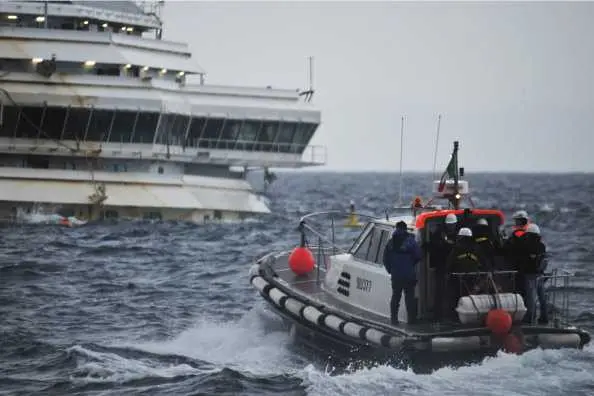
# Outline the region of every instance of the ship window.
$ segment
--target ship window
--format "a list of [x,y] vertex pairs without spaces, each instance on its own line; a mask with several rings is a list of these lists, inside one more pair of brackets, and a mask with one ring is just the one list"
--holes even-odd
[[318,125],[311,123],[303,123],[298,125],[297,131],[294,135],[292,148],[292,152],[302,153],[307,145],[311,139]]
[[152,144],[153,142],[154,136],[158,121],[159,115],[158,113],[146,113],[140,112],[137,119],[132,140],[133,143],[137,143]]
[[114,67],[106,65],[107,66],[102,66],[97,68],[96,70],[96,74],[98,75],[119,76],[120,74],[120,68],[116,66],[117,67]]
[[49,169],[49,163],[50,165],[49,157],[41,156],[29,156],[27,159],[27,163],[28,167],[36,169]]
[[222,119],[208,119],[208,121],[202,138],[199,143],[199,147],[204,148],[214,148],[217,140],[219,137],[224,120]]
[[198,147],[198,141],[201,135],[205,125],[208,119],[202,118],[193,118],[190,127],[188,138],[185,144],[190,147]]
[[132,111],[116,110],[115,118],[111,132],[109,136],[109,142],[123,142],[128,143],[133,129],[136,117],[137,111]]
[[267,121],[263,123],[262,128],[258,137],[259,146],[258,151],[276,151],[277,149],[273,147],[273,143],[278,132],[279,121]]
[[153,220],[162,220],[162,216],[161,212],[153,211],[151,212],[145,212],[144,216],[144,219]]
[[232,149],[236,141],[240,135],[240,130],[242,121],[234,120],[227,120],[223,129],[221,138],[217,144],[217,148],[222,149]]
[[117,219],[118,217],[118,212],[114,210],[107,210],[102,213],[104,219]]
[[60,139],[66,116],[67,109],[62,107],[47,107],[46,112],[43,124],[43,130],[42,137],[49,139]]
[[111,124],[114,113],[112,110],[108,110],[94,109],[91,114],[91,118],[87,133],[86,140],[93,141],[105,141]]
[[63,140],[75,140],[82,139],[88,122],[88,118],[90,114],[90,110],[83,108],[71,108],[68,113],[66,121],[65,129],[63,135]]
[[243,125],[240,131],[238,139],[236,143],[236,149],[241,150],[254,150],[254,143],[258,136],[262,123],[262,121],[256,120],[246,120]]
[[43,113],[43,107],[23,107],[21,110],[20,122],[19,122],[16,135],[17,138],[33,138],[37,137],[38,133],[38,128],[41,124]]
[[213,214],[213,218],[216,220],[221,220],[222,218],[222,212],[219,210],[214,210]]
[[163,174],[164,172],[164,170],[162,166],[159,166],[158,168],[158,172],[159,174]]
[[291,143],[292,143],[296,128],[296,123],[282,123],[277,139],[277,142],[279,146],[279,151],[284,152],[291,152]]
[[181,146],[185,135],[190,117],[177,114],[179,115],[175,115],[171,128],[170,144],[174,145]]
[[2,123],[0,126],[0,137],[13,137],[16,124],[18,117],[18,111],[16,107],[10,106],[3,106],[1,121],[2,119]]
[[158,144],[166,144],[170,142],[170,138],[169,134],[171,133],[171,129],[175,120],[176,114],[162,114],[161,119],[159,123],[156,142]]
[[361,260],[367,260],[367,256],[374,232],[373,228],[367,234],[364,238],[362,242],[354,253],[353,256]]

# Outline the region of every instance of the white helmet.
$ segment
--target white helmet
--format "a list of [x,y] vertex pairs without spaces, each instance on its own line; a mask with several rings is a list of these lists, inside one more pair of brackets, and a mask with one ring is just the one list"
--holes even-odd
[[486,219],[482,218],[480,218],[479,220],[478,218],[477,225],[481,225],[488,226],[488,223]]
[[540,235],[540,229],[536,224],[532,223],[528,225],[525,231],[527,233],[532,233],[538,235]]
[[514,219],[524,219],[528,220],[528,215],[526,211],[524,210],[519,210],[514,213],[512,217]]
[[451,213],[450,213],[446,216],[445,220],[445,224],[456,224],[457,222],[457,218],[455,214]]
[[462,227],[458,232],[458,236],[461,236],[472,237],[473,234],[472,233],[471,229],[470,229],[466,227]]

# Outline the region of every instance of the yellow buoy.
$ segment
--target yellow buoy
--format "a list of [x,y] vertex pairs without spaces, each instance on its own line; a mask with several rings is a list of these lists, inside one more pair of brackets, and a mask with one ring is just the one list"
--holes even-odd
[[347,220],[345,224],[345,227],[360,227],[362,224],[359,222],[358,217],[355,212],[355,206],[353,201],[350,201],[350,206],[349,211],[350,209],[350,214],[348,215]]

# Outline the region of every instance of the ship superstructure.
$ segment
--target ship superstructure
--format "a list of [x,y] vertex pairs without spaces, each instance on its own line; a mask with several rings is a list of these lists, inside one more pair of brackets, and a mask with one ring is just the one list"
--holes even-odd
[[[321,113],[310,103],[311,91],[207,85],[204,71],[192,58],[187,44],[162,40],[163,25],[158,12],[161,2],[103,1],[1,1],[0,6],[0,217],[9,218],[20,209],[30,210],[35,204],[58,209],[83,218],[140,217],[202,221],[240,218],[248,214],[269,212],[268,207],[244,177],[250,169],[287,168],[325,164],[325,148],[308,145],[320,123]],[[189,84],[188,76],[195,76],[197,83]]]

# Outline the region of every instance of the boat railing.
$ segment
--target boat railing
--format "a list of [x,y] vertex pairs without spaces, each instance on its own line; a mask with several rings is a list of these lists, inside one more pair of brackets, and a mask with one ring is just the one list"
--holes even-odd
[[[538,277],[536,282],[542,282],[542,287],[544,287],[547,304],[547,308],[552,307],[551,318],[551,323],[556,327],[563,325],[569,324],[571,281],[575,276],[575,274],[565,269],[553,269],[552,271]],[[538,301],[537,294],[534,294],[535,301],[533,305],[534,307]],[[534,322],[535,315],[530,319]]]
[[[327,270],[327,262],[329,256],[341,253],[348,253],[349,249],[340,245],[337,241],[337,227],[340,223],[340,219],[346,220],[354,216],[358,219],[362,218],[372,220],[378,220],[377,216],[373,216],[361,213],[340,211],[320,211],[305,215],[300,220],[298,228],[300,235],[302,244],[306,245],[312,252],[316,259],[317,282],[319,282],[320,269]],[[321,230],[322,226],[313,219],[322,218],[330,223],[329,230]],[[359,231],[363,226],[359,222]],[[355,239],[360,235],[358,233]]]
[[[536,313],[539,309],[538,292],[538,287],[543,287],[547,306],[548,320],[548,325],[558,327],[569,324],[571,279],[576,275],[564,269],[555,269],[550,272],[545,273],[536,277],[535,293],[525,293],[524,299],[533,298],[532,304],[525,300],[526,307],[530,306],[534,308],[530,318],[525,319],[527,323],[533,324],[537,322],[537,317]],[[457,279],[460,293],[467,293],[494,294],[519,291],[518,276],[518,271],[508,270],[486,272],[456,272],[449,274]]]

